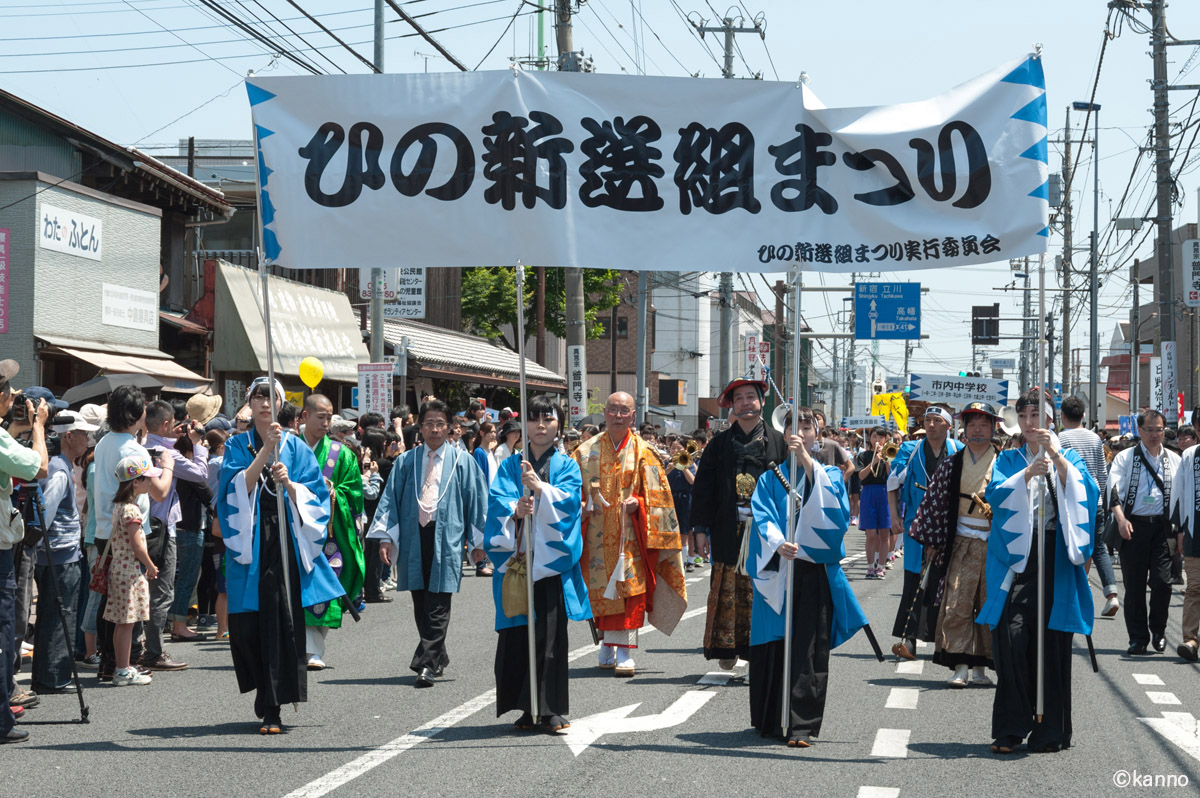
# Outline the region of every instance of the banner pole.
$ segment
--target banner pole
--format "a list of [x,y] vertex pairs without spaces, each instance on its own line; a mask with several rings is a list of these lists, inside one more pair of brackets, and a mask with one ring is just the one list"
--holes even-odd
[[[788,739],[790,735],[792,639],[794,621],[793,590],[794,559],[784,558],[785,568],[783,660],[781,683],[781,728],[783,736]],[[793,329],[792,342],[792,364],[791,433],[798,436],[798,412],[800,392],[800,353],[802,270],[798,261],[792,272],[793,287],[792,302]],[[787,543],[795,543],[797,519],[796,486],[800,484],[798,473],[798,458],[795,452],[789,452],[789,471],[792,487],[787,492]]]
[[[533,540],[533,514],[523,518],[526,575],[528,672],[531,719],[537,724],[539,704],[537,689],[535,615],[534,611]],[[530,462],[529,419],[527,405],[526,384],[524,302],[524,287],[525,267],[519,259],[516,266],[516,297],[517,317],[516,321],[519,359],[519,397],[522,431],[522,463]]]
[[[1035,714],[1038,723],[1042,722],[1044,705],[1045,649],[1045,553],[1043,539],[1045,532],[1045,490],[1047,477],[1042,477],[1036,489],[1040,491],[1037,527],[1034,533],[1032,545],[1037,546],[1038,560],[1037,586],[1038,609],[1037,636],[1036,700]],[[1046,423],[1046,355],[1045,256],[1043,252],[1039,259],[1039,331],[1038,346],[1039,426]],[[1037,456],[1044,458],[1047,454],[1043,446]]]

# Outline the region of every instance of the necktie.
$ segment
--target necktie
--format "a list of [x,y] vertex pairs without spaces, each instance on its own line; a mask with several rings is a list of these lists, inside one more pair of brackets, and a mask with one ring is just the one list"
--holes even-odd
[[422,527],[432,522],[436,510],[437,498],[436,490],[437,478],[436,469],[438,465],[436,452],[430,451],[426,466],[424,479],[419,502],[419,522]]

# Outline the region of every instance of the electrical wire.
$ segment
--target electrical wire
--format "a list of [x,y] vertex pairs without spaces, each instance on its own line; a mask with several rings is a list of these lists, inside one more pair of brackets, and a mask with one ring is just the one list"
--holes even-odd
[[176,33],[149,16],[145,11],[131,4],[129,0],[123,0],[126,6],[140,14],[148,20],[158,26],[164,31],[174,36],[182,42],[198,52],[208,60],[221,66],[228,71],[236,75],[240,74],[239,73],[221,61],[206,53],[198,47],[188,42]]
[[[505,28],[492,46],[476,65],[472,71],[477,71],[492,53],[504,38],[520,14],[525,3],[525,0],[518,0],[517,8]],[[531,15],[539,12],[529,12]]]

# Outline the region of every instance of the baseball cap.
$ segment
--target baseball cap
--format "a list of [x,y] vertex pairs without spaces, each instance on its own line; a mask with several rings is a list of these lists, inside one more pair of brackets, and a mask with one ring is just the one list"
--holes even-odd
[[122,458],[117,465],[115,473],[120,482],[126,482],[142,476],[153,478],[161,475],[162,469],[155,467],[147,456],[140,454],[134,454]]
[[69,406],[67,402],[57,399],[52,392],[45,388],[40,386],[34,386],[23,391],[23,397],[28,400],[33,402],[36,407],[39,400],[45,401],[50,408],[55,411],[65,410]]

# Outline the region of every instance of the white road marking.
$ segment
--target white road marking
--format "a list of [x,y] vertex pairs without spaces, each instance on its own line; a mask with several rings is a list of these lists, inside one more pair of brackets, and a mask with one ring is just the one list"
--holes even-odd
[[884,708],[907,709],[916,709],[920,691],[916,688],[892,688]]
[[[410,732],[371,751],[288,794],[285,798],[318,798],[327,794],[406,751],[446,730],[491,704],[495,701],[495,690],[489,690]],[[587,656],[597,656],[597,645],[591,644],[572,651],[567,658],[572,662]],[[679,622],[707,613],[707,606],[702,606],[685,612]],[[715,696],[715,692],[688,691],[710,697]],[[658,631],[651,626],[639,634],[644,635]],[[631,705],[631,711],[638,705]]]
[[900,788],[895,788],[871,786],[861,786],[857,794],[857,798],[898,798],[900,792]]
[[714,671],[706,674],[699,679],[698,684],[705,685],[722,685],[727,684],[730,679],[735,675],[729,671]]
[[897,664],[896,674],[919,675],[922,673],[925,662],[922,660],[915,660],[913,661],[903,661]]
[[1195,759],[1200,761],[1200,722],[1188,712],[1168,712],[1164,711],[1161,718],[1138,718],[1144,723]]
[[1160,677],[1154,674],[1132,674],[1133,679],[1140,685],[1153,686],[1161,686],[1165,684]]
[[921,640],[916,641],[916,646],[918,650],[922,649],[926,649],[932,647],[932,643]]
[[718,693],[710,691],[688,690],[662,713],[633,717],[628,716],[641,705],[634,704],[579,719],[573,720],[564,737],[576,758],[602,735],[660,730],[683,724]]
[[1182,705],[1180,699],[1172,693],[1168,692],[1163,692],[1147,691],[1146,695],[1155,705]]
[[877,732],[870,755],[879,757],[894,758],[907,758],[908,752],[908,744],[912,730],[902,729],[891,729],[881,728]]
[[700,581],[706,578],[702,576],[700,577],[695,577],[684,580],[688,584],[692,584]]
[[861,551],[860,553],[848,556],[840,560],[840,565],[845,565],[856,561],[861,559],[865,559],[866,553]]

